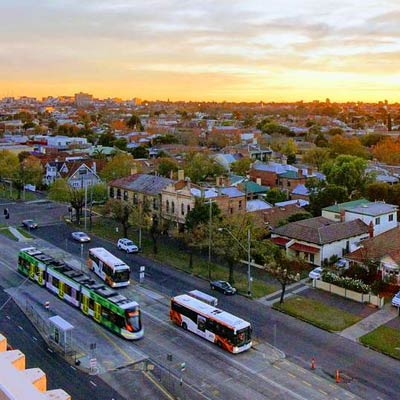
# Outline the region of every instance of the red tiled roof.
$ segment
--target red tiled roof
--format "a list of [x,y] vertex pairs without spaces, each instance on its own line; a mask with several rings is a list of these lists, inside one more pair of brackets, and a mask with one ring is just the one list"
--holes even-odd
[[309,253],[313,253],[314,254],[319,252],[320,250],[321,249],[310,246],[298,243],[295,243],[288,247],[292,250]]
[[276,238],[271,238],[271,241],[275,244],[280,246],[284,246],[291,240],[289,239],[278,237],[274,237]]

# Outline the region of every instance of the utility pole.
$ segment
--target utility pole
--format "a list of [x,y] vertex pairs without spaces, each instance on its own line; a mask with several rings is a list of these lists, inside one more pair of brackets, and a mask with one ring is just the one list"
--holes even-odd
[[210,198],[209,200],[209,230],[208,257],[208,278],[210,282],[211,280],[211,253],[212,233],[212,202]]
[[84,226],[86,232],[87,226],[87,184],[85,181],[85,205],[84,222]]
[[248,229],[247,235],[248,245],[247,247],[248,263],[247,277],[248,283],[248,296],[251,296],[251,253],[251,231],[249,227]]

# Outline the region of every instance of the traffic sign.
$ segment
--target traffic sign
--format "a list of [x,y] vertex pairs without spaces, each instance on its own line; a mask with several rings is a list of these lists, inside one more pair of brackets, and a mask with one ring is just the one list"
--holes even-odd
[[183,361],[180,365],[180,368],[182,372],[185,371],[186,367],[186,363],[184,362]]

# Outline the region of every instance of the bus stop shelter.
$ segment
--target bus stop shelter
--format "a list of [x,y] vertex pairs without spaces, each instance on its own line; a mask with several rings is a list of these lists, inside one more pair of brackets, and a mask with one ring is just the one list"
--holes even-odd
[[49,318],[50,326],[50,341],[58,348],[62,350],[64,354],[69,353],[72,349],[72,331],[75,327],[61,317],[57,315]]

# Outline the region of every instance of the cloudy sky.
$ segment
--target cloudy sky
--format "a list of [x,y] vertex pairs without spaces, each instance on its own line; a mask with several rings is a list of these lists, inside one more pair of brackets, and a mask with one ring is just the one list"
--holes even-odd
[[334,101],[360,100],[365,101],[389,100],[398,102],[400,91],[400,0],[234,0],[0,0],[0,96],[44,95],[70,95],[78,91],[90,92],[99,97],[110,97],[183,100],[286,101],[308,100],[329,98]]

